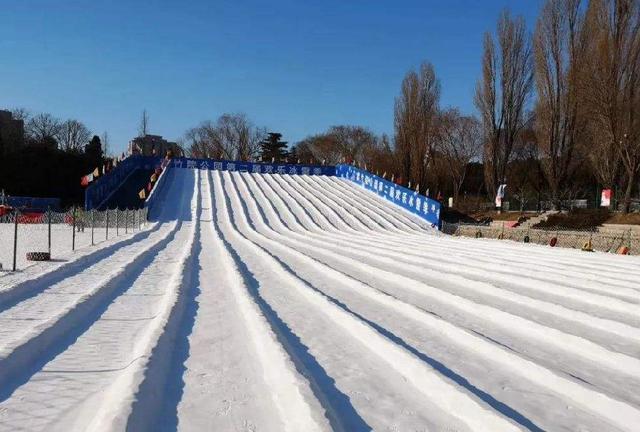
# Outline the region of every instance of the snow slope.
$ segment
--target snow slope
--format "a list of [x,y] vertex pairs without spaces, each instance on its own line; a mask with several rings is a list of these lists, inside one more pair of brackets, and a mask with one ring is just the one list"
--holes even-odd
[[63,265],[50,268],[31,266],[26,276],[4,276],[0,288],[0,431],[29,430],[208,430],[265,431],[364,430],[509,431],[513,430],[608,431],[637,430],[640,421],[640,260],[635,257],[607,255],[490,240],[446,237],[432,230],[427,224],[343,179],[172,169],[161,192],[162,213],[149,229],[91,252],[79,253]]

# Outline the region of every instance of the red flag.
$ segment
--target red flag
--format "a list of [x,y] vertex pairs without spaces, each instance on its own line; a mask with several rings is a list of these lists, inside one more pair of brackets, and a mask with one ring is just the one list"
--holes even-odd
[[83,176],[81,179],[81,186],[85,187],[88,186],[89,180],[88,182],[88,178],[87,176]]

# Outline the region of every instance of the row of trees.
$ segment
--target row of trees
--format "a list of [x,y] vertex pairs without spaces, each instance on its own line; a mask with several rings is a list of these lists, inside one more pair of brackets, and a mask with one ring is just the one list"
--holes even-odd
[[[335,126],[322,133],[310,136],[295,144],[282,159],[335,163],[343,161],[354,162],[420,191],[453,195],[457,203],[460,194],[482,194],[492,201],[499,185],[507,182],[509,194],[522,203],[545,200],[560,208],[563,200],[594,196],[599,188],[610,188],[620,193],[624,212],[628,211],[640,177],[640,0],[547,0],[538,16],[534,31],[529,33],[523,17],[514,17],[506,10],[498,18],[496,31],[485,33],[480,75],[474,97],[477,116],[465,115],[455,108],[442,107],[440,101],[441,85],[433,65],[427,62],[406,74],[395,102],[393,137],[377,136],[365,127],[347,125]],[[224,115],[215,122],[206,122],[186,133],[185,141],[192,154],[217,158],[251,160],[261,157],[266,130],[255,126],[243,115]]]
[[[62,151],[74,153],[80,153],[84,152],[87,145],[93,140],[95,148],[95,137],[87,126],[79,120],[73,119],[62,120],[48,113],[41,113],[33,114],[29,111],[23,108],[18,108],[11,111],[14,119],[23,120],[25,128],[25,144],[27,147],[32,146],[46,147],[52,149],[58,149]],[[107,154],[109,138],[106,131],[101,138],[97,138],[101,144],[101,157],[103,152]]]
[[[607,188],[623,187],[623,210],[628,212],[633,191],[637,184],[640,165],[640,140],[638,119],[640,114],[640,2],[636,0],[591,0],[585,3],[579,0],[549,0],[543,7],[532,38],[528,38],[522,18],[512,19],[505,13],[500,19],[498,27],[498,54],[490,36],[486,36],[482,78],[476,96],[476,103],[482,116],[486,141],[484,159],[486,184],[493,187],[505,174],[505,167],[517,143],[530,127],[533,131],[541,165],[553,200],[557,202],[574,181],[576,171],[585,163],[589,163],[592,173],[600,185]],[[527,100],[532,95],[536,96],[531,112],[526,112]]]
[[[541,11],[533,35],[528,34],[523,17],[511,17],[507,10],[499,18],[495,35],[485,34],[481,76],[478,82],[474,100],[479,116],[479,121],[439,107],[440,86],[432,65],[426,62],[418,71],[409,72],[402,83],[401,94],[396,100],[395,119],[395,149],[399,171],[410,181],[424,183],[437,164],[448,166],[456,195],[464,178],[465,167],[475,160],[482,161],[484,186],[489,197],[493,196],[499,184],[508,182],[514,194],[524,196],[526,187],[546,195],[558,208],[563,199],[585,193],[595,181],[601,187],[625,190],[622,199],[624,211],[628,211],[640,169],[640,2],[636,0],[548,0]],[[538,172],[545,182],[541,185],[527,178],[528,171]]]
[[[640,0],[547,0],[539,16],[533,34],[528,33],[523,17],[512,17],[506,10],[499,17],[496,32],[485,34],[481,73],[474,99],[479,118],[463,115],[456,109],[440,107],[440,83],[433,66],[427,62],[405,76],[395,103],[393,144],[385,137],[378,138],[357,128],[341,126],[303,140],[299,145],[333,161],[346,157],[379,170],[398,173],[403,182],[423,190],[442,190],[457,197],[463,188],[470,192],[483,190],[491,200],[499,184],[508,182],[511,193],[521,201],[531,200],[532,195],[549,200],[558,208],[564,199],[586,196],[599,187],[622,190],[623,211],[628,211],[634,191],[638,184],[640,169]],[[351,146],[340,131],[358,131],[347,136],[366,136],[367,145]],[[483,175],[470,180],[468,175],[480,162]]]
[[23,196],[60,197],[64,206],[83,203],[85,189],[80,186],[80,178],[104,164],[104,143],[108,138],[105,132],[103,139],[91,133],[84,124],[76,120],[62,121],[47,113],[32,114],[24,109],[14,109],[12,113],[13,118],[23,120],[25,127],[24,142],[18,146],[18,150],[0,156],[0,186],[8,195]]

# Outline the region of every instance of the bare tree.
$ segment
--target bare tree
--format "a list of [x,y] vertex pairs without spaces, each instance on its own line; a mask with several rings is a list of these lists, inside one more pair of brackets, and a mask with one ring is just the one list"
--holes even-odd
[[640,0],[591,0],[587,12],[586,25],[590,33],[590,40],[584,96],[589,111],[592,133],[595,145],[592,157],[596,171],[603,184],[608,187],[614,186],[620,162],[624,169],[625,189],[623,211],[629,211],[632,192],[640,169]]
[[211,144],[206,131],[213,128],[210,122],[202,122],[199,126],[188,129],[185,134],[182,140],[185,146],[188,150],[188,153],[190,157],[198,158],[211,157],[218,159],[221,158],[212,152],[209,157]]
[[306,153],[311,155],[311,158],[317,161],[324,161],[328,164],[333,165],[343,162],[344,155],[342,154],[341,149],[336,136],[326,133],[322,133],[306,137],[294,146],[299,150],[304,149]]
[[505,181],[507,166],[513,151],[518,135],[526,123],[526,106],[532,90],[533,71],[532,62],[532,51],[530,37],[527,33],[524,19],[520,16],[512,19],[509,12],[505,10],[500,17],[497,26],[497,47],[490,33],[485,34],[484,51],[482,62],[482,77],[477,86],[475,98],[475,103],[480,113],[483,127],[484,143],[483,157],[486,191],[491,197],[495,194],[499,182]]
[[468,116],[462,116],[457,109],[449,109],[441,114],[440,143],[439,149],[442,154],[449,176],[452,180],[453,186],[454,201],[457,202],[459,194],[467,174],[469,163],[480,157],[482,146],[482,132],[480,123],[476,118]]
[[55,143],[57,145],[58,136],[61,130],[62,124],[58,119],[47,113],[42,113],[29,118],[25,128],[27,135],[31,141],[39,145],[51,144]]
[[197,127],[188,130],[184,136],[185,144],[189,149],[189,153],[193,156],[233,160],[254,160],[259,153],[259,143],[266,133],[266,129],[257,127],[249,120],[245,114],[222,114],[215,123],[208,121],[202,123]]
[[63,151],[80,153],[91,137],[91,133],[87,127],[78,120],[70,119],[61,124],[57,135],[59,147]]
[[343,158],[361,164],[370,163],[371,150],[377,147],[378,143],[378,139],[373,132],[366,128],[361,126],[347,125],[339,125],[333,126],[327,132],[333,139],[327,142],[334,142],[337,146],[337,153],[341,159]]
[[148,133],[148,129],[149,119],[148,114],[146,109],[144,109],[141,116],[138,131],[139,137],[143,137],[147,135]]
[[418,72],[411,71],[406,75],[402,83],[400,97],[396,98],[394,116],[396,149],[403,179],[407,181],[413,181],[413,184],[426,184],[428,166],[434,156],[437,139],[437,135],[440,89],[440,84],[433,67],[430,63],[423,63]]
[[20,120],[21,120],[26,124],[30,118],[32,116],[31,115],[30,111],[25,108],[19,107],[17,107],[11,110],[13,119]]
[[266,133],[266,129],[256,128],[246,115],[241,113],[237,114],[223,114],[218,120],[215,127],[214,140],[215,146],[223,150],[224,158],[240,160],[246,161],[255,159],[259,153],[260,148],[259,143]]
[[575,152],[585,125],[583,113],[579,109],[579,84],[585,59],[585,35],[581,28],[583,20],[580,13],[580,0],[547,0],[537,23],[534,39],[535,61],[535,79],[538,97],[535,112],[535,128],[542,155],[542,167],[551,191],[551,199],[556,209],[560,209],[560,194],[576,165]]

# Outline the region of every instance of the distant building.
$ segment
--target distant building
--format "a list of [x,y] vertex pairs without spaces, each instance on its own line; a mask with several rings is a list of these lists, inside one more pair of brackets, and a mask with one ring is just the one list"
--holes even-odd
[[130,141],[128,151],[129,155],[158,156],[166,156],[167,151],[171,150],[175,156],[179,157],[183,156],[183,152],[181,148],[177,143],[168,141],[162,138],[162,136],[156,135],[150,135],[148,134],[142,137],[137,137]]
[[24,146],[24,124],[23,120],[14,119],[10,111],[0,110],[0,155],[5,155],[18,150]]

